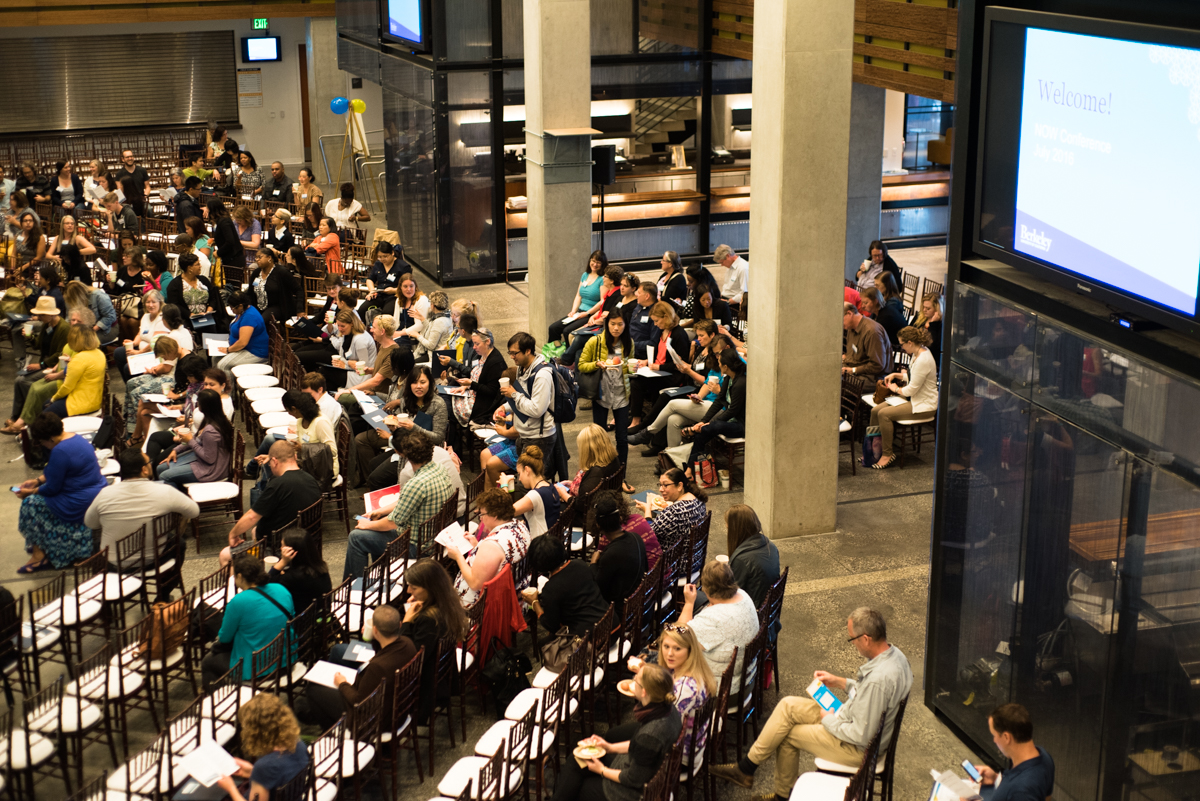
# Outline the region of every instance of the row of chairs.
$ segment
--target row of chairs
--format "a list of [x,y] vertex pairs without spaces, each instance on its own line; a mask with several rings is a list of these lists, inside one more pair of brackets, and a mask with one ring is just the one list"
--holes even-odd
[[57,161],[70,159],[78,172],[86,173],[87,162],[98,160],[111,168],[120,166],[122,150],[131,149],[147,169],[152,165],[177,166],[180,148],[205,141],[205,127],[192,126],[166,130],[122,132],[118,134],[87,134],[31,136],[0,141],[0,164],[6,165],[0,177],[16,178],[20,164],[29,163],[41,174],[52,173]]

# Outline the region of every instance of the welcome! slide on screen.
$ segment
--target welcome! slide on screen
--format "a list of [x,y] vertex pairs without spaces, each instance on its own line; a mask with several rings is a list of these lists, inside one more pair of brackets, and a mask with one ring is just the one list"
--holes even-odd
[[393,35],[415,42],[421,42],[421,11],[420,0],[388,0],[389,31]]
[[1027,32],[1020,139],[1014,249],[1191,315],[1195,312],[1200,256],[1200,51],[1031,28]]

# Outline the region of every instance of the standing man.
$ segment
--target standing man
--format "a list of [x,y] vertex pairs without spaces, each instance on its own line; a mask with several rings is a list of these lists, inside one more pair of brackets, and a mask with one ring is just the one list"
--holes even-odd
[[1034,743],[1031,716],[1025,707],[1014,702],[998,706],[989,717],[988,723],[995,745],[1011,762],[1011,767],[1000,773],[985,765],[976,766],[982,776],[981,794],[985,801],[1043,801],[1052,795],[1055,775],[1054,763],[1048,752]]
[[263,200],[278,203],[292,203],[292,179],[286,176],[282,163],[277,161],[270,164],[270,174],[259,189],[255,193]]
[[774,790],[777,799],[788,799],[798,777],[801,750],[838,764],[857,767],[886,709],[879,753],[884,753],[890,742],[899,705],[910,693],[913,677],[906,655],[886,640],[886,622],[876,610],[861,606],[851,614],[847,622],[848,639],[867,662],[860,667],[855,679],[842,678],[820,670],[813,673],[827,688],[846,691],[850,696],[836,712],[827,712],[813,699],[790,696],[781,699],[747,754],[736,763],[711,766],[712,775],[745,787],[752,787],[754,771],[772,755],[776,757]]
[[203,218],[203,213],[198,202],[202,190],[203,180],[195,175],[185,178],[184,191],[176,196],[174,206],[178,233],[186,233],[185,221],[191,217]]
[[749,266],[746,260],[736,254],[730,246],[721,243],[714,252],[714,260],[728,269],[721,291],[721,297],[731,304],[741,304],[743,295],[748,291],[748,274]]
[[841,369],[843,374],[864,375],[874,382],[890,371],[892,363],[891,348],[887,333],[881,325],[860,313],[853,304],[844,302],[843,327],[846,332],[846,344],[842,359],[843,365]]
[[[500,389],[512,411],[517,435],[517,454],[532,444],[538,446],[547,461],[556,453],[557,429],[553,415],[554,383],[550,367],[537,351],[536,340],[532,335],[522,332],[512,336],[508,342],[508,355],[518,369],[516,381]],[[494,413],[494,420],[500,421],[503,417],[503,406]]]
[[136,192],[140,193],[143,198],[148,198],[150,193],[149,176],[146,170],[136,162],[132,151],[127,149],[122,152],[123,174],[118,173],[118,179],[127,175],[132,181]]

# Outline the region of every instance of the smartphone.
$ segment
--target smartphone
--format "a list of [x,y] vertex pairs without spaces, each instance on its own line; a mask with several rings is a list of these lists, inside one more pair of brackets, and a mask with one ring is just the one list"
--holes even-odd
[[13,487],[10,487],[11,491],[15,493],[19,493],[22,487],[18,486],[12,486]]
[[964,759],[961,764],[962,767],[966,773],[970,776],[972,780],[978,783],[982,781],[982,775],[968,759]]
[[361,521],[371,522],[373,520],[369,516],[363,515],[356,515],[355,519]]

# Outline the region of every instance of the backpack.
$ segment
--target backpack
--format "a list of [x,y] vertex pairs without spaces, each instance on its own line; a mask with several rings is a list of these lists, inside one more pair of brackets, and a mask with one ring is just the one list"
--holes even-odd
[[[547,411],[552,414],[558,426],[575,421],[576,416],[576,406],[579,395],[579,389],[570,370],[558,363],[548,362],[538,365],[530,377],[531,386],[539,372],[545,369],[551,369],[552,387],[552,402]],[[528,398],[532,394],[519,380],[514,383],[515,388]],[[541,425],[544,431],[544,414]],[[528,417],[521,415],[522,421]],[[518,414],[514,406],[514,412]]]

